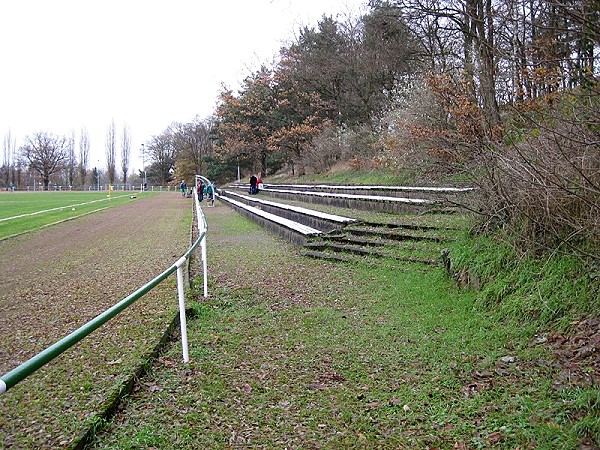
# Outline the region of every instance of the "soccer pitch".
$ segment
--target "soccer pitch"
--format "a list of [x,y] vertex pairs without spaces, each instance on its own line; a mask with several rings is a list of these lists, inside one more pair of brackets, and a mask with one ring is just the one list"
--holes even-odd
[[132,191],[113,191],[109,198],[107,191],[77,192],[63,192],[48,191],[44,192],[0,192],[0,239],[16,235],[49,225],[111,207],[118,206],[131,201],[135,201],[132,196],[142,197],[156,194],[148,192],[143,193]]

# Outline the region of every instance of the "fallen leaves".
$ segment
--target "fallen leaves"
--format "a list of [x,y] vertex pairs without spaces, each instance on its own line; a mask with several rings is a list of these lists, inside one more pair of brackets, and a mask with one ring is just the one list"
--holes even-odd
[[589,317],[572,323],[573,330],[570,336],[554,332],[547,334],[547,343],[556,358],[560,380],[556,386],[557,389],[562,389],[564,384],[577,385],[587,385],[600,383],[600,317]]
[[162,391],[162,389],[157,383],[153,382],[144,382],[144,385],[148,390],[149,391],[153,393]]
[[318,374],[317,379],[319,381],[323,383],[338,383],[346,381],[346,377],[334,371],[329,371],[322,373]]

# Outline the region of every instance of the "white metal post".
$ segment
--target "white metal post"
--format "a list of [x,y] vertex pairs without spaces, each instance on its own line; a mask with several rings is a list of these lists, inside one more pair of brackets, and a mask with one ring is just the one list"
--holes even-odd
[[[204,292],[203,295],[205,298],[208,297],[208,293],[207,282],[208,278],[207,259],[206,223],[197,194],[195,197],[195,201],[197,217],[198,224],[197,225],[199,233],[205,233],[204,237],[200,241],[202,265],[203,271],[203,288]],[[214,200],[214,187],[211,182],[207,179],[196,174],[195,183],[197,187],[198,180],[206,181],[208,185],[213,186],[213,202]]]
[[206,237],[206,233],[203,239],[202,239],[200,243],[201,247],[201,255],[203,267],[203,283],[204,295],[205,299],[208,295],[207,288],[207,252]]
[[183,360],[185,363],[189,362],[188,344],[187,333],[187,328],[185,306],[184,286],[183,277],[183,267],[185,263],[186,259],[183,257],[176,262],[177,268],[177,285],[179,304],[180,325],[182,344]]

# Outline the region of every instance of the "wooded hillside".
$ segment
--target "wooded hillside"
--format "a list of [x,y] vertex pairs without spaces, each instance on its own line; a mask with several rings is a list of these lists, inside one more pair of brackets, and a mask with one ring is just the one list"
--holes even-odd
[[[235,179],[239,168],[243,176],[258,172],[264,178],[284,169],[292,176],[325,171],[341,161],[356,169],[406,172],[416,181],[459,180],[480,186],[481,202],[472,209],[482,215],[485,226],[511,226],[528,245],[547,246],[565,245],[597,258],[597,251],[588,244],[600,241],[600,183],[598,54],[600,49],[599,4],[591,0],[562,1],[532,0],[370,1],[370,11],[362,17],[342,18],[323,17],[317,26],[300,29],[294,42],[282,48],[277,60],[246,77],[238,91],[223,89],[213,119],[175,125],[156,138],[149,150],[159,156],[167,148],[178,178],[186,178],[198,169],[219,182]],[[157,172],[162,158],[154,157]]]

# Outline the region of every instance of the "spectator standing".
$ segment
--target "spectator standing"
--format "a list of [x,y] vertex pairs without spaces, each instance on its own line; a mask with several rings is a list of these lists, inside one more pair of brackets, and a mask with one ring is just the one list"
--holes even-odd
[[258,180],[256,176],[254,175],[253,174],[250,178],[250,188],[249,193],[252,194],[256,194],[257,192],[257,182]]
[[197,187],[197,191],[198,199],[201,203],[203,201],[204,195],[204,186],[202,181],[199,181]]
[[180,184],[180,189],[182,197],[186,197],[187,185],[185,181],[186,180],[182,180]]

